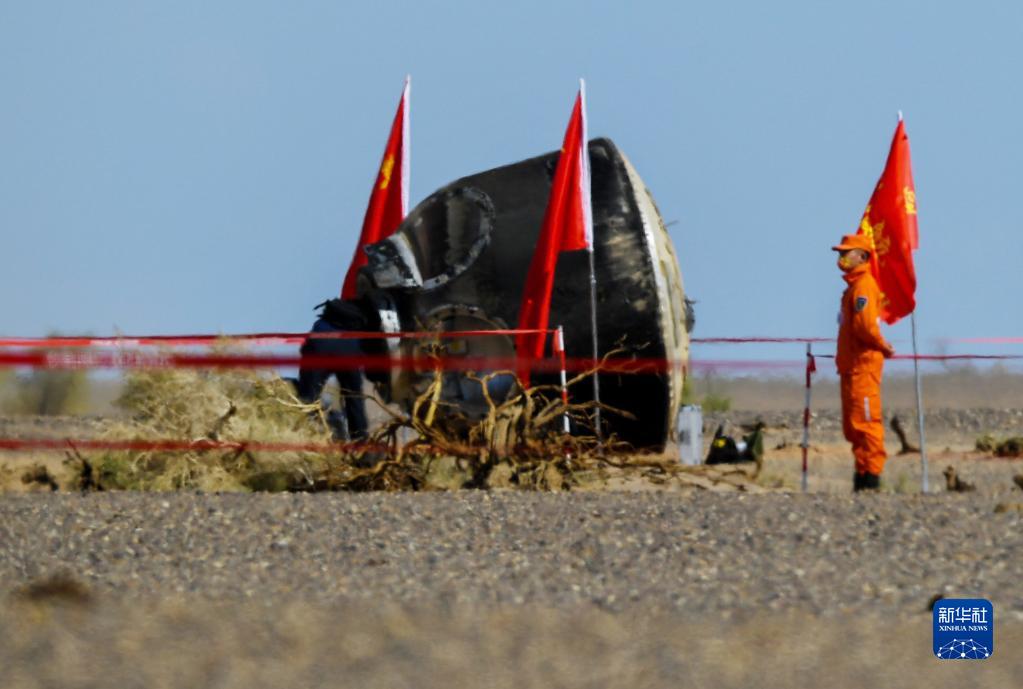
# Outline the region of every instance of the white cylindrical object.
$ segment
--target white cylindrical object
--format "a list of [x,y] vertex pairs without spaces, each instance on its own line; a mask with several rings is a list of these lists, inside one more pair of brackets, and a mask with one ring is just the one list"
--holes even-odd
[[698,405],[683,405],[679,412],[677,428],[680,462],[685,465],[699,465],[703,462],[702,431],[703,427],[702,408]]

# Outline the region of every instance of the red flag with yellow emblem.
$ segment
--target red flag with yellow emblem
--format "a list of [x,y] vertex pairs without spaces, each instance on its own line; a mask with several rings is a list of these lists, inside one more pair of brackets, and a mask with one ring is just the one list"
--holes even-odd
[[367,245],[380,241],[393,233],[403,220],[408,210],[410,137],[409,108],[410,81],[407,77],[392,126],[381,164],[370,198],[358,243],[344,281],[341,293],[342,298],[350,299],[356,297],[356,282],[359,269],[369,261],[363,249]]
[[881,317],[889,326],[915,310],[916,280],[912,252],[918,248],[918,230],[916,200],[911,167],[909,142],[901,116],[892,141],[886,165],[862,217],[858,233],[867,235],[872,239],[874,250],[871,261],[872,271],[882,293]]

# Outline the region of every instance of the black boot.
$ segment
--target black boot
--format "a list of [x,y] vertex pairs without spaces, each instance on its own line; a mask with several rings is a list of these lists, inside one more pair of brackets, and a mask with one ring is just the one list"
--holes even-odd
[[856,492],[863,490],[863,475],[858,473],[854,473],[853,486],[853,491]]
[[867,472],[862,475],[861,484],[861,490],[869,491],[873,491],[875,492],[880,490],[880,476],[878,475]]

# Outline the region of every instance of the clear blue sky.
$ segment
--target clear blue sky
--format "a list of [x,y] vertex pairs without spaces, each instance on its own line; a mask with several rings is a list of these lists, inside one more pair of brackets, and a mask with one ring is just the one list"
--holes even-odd
[[[0,231],[2,238],[0,334],[225,332],[306,329],[315,303],[337,292],[350,257],[404,76],[412,74],[412,203],[459,176],[551,150],[559,146],[579,77],[587,78],[591,134],[613,137],[645,178],[671,227],[688,293],[698,301],[698,335],[833,335],[841,283],[829,248],[840,235],[854,229],[884,162],[899,108],[905,112],[912,148],[920,216],[918,320],[924,350],[942,336],[1022,335],[1023,185],[1023,3],[1013,0],[954,3],[875,1],[853,2],[405,2],[40,2],[0,4]],[[908,321],[887,331],[896,340],[908,338]]]

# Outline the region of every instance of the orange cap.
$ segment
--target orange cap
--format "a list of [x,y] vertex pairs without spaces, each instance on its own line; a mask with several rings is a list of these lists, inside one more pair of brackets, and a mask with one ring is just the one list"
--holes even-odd
[[873,253],[874,249],[872,240],[866,234],[853,234],[843,236],[839,244],[831,248],[835,251],[845,251],[855,249],[861,249],[869,254]]

